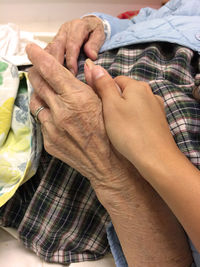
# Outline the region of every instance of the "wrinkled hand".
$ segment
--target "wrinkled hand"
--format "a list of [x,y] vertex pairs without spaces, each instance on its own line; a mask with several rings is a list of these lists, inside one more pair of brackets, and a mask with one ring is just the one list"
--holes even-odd
[[44,139],[44,146],[47,152],[65,162],[77,170],[91,180],[93,188],[109,188],[117,187],[117,190],[122,190],[133,169],[131,165],[124,159],[115,154],[109,141],[104,126],[101,101],[98,96],[94,92],[92,88],[84,83],[78,80],[51,55],[34,44],[27,45],[27,51],[29,58],[34,66],[29,73],[29,78],[34,90],[31,100],[30,107],[33,114],[41,105],[46,107],[39,113],[38,118],[41,123],[41,127]]
[[46,49],[49,53],[55,57],[62,65],[64,61],[64,56],[66,56],[66,63],[67,67],[73,74],[77,74],[77,60],[82,46],[87,57],[93,59],[91,60],[96,60],[98,55],[99,50],[103,43],[104,43],[105,37],[104,29],[102,21],[98,18],[94,16],[88,16],[81,19],[76,19],[66,23],[61,26],[57,34],[51,43],[49,43]]
[[[96,66],[88,59],[89,66],[90,64],[91,73],[86,76],[87,83],[96,89],[102,100],[103,104],[103,110],[105,123],[107,132],[110,139],[115,148],[124,156],[130,160],[144,177],[143,169],[149,164],[156,164],[164,158],[169,150],[177,150],[177,147],[171,134],[169,128],[166,118],[164,108],[164,103],[161,97],[153,94],[151,88],[147,83],[134,80],[124,76],[120,76],[113,79],[101,66]],[[119,91],[120,88],[121,94]]]

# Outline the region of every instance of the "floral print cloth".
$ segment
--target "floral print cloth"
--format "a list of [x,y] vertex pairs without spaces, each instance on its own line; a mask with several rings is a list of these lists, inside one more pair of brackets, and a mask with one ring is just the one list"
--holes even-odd
[[31,93],[31,86],[27,81],[25,73],[19,73],[17,67],[10,63],[4,59],[0,58],[0,206],[6,203],[7,200],[11,198],[20,185],[34,175],[38,166],[38,161],[42,145],[41,138],[41,134],[39,128],[30,114],[29,107],[29,97]]

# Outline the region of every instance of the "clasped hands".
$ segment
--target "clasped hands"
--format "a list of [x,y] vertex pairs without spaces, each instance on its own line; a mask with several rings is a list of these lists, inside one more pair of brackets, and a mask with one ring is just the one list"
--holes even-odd
[[[129,183],[133,167],[125,158],[132,162],[142,175],[145,176],[145,164],[148,164],[149,158],[159,159],[166,146],[166,139],[170,147],[175,145],[165,117],[164,106],[162,99],[152,93],[151,89],[147,83],[136,81],[130,78],[122,76],[113,79],[102,67],[94,65],[90,59],[86,61],[84,70],[87,84],[84,83],[75,78],[73,74],[77,71],[76,61],[78,56],[80,47],[83,43],[79,42],[79,48],[75,47],[76,52],[74,57],[68,61],[72,62],[71,67],[72,72],[62,66],[64,54],[68,48],[55,49],[55,44],[63,44],[65,40],[58,42],[64,34],[57,35],[56,42],[47,47],[46,51],[33,44],[27,45],[27,54],[34,67],[29,72],[29,78],[34,90],[31,100],[30,107],[32,114],[41,106],[46,107],[38,115],[44,139],[44,146],[47,152],[60,159],[73,167],[89,179],[94,188],[116,187],[117,189],[123,190],[123,184]],[[89,57],[95,59],[92,55],[91,45],[88,50]],[[97,22],[98,27],[97,34],[103,30]],[[98,44],[100,44],[104,39],[101,34]],[[88,32],[84,34],[88,37]],[[97,53],[100,46],[98,45]]]

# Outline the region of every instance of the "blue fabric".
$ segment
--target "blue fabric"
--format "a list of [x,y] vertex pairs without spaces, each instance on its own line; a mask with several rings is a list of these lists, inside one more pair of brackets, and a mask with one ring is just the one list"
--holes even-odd
[[128,45],[148,42],[163,41],[179,44],[191,48],[192,50],[200,52],[200,0],[172,0],[158,10],[150,8],[143,8],[138,15],[131,20],[122,20],[103,13],[92,13],[95,15],[106,21],[110,24],[111,30],[110,38],[106,40],[100,51],[102,52],[108,50]]
[[107,230],[107,236],[111,251],[115,261],[116,267],[128,267],[128,265],[122,250],[119,240],[112,224],[111,222],[107,227],[106,232]]
[[192,252],[193,258],[195,262],[195,264],[191,267],[200,267],[200,254],[199,254],[191,241],[192,240],[189,240],[190,246]]

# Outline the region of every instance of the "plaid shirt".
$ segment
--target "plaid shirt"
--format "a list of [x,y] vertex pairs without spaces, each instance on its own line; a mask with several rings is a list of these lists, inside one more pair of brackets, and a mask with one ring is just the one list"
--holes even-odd
[[[97,199],[87,179],[66,164],[50,156],[44,150],[37,174],[29,181],[20,187],[12,199],[0,209],[0,221],[1,225],[18,228],[20,238],[25,246],[31,249],[40,257],[49,262],[55,262],[63,264],[80,261],[97,259],[105,255],[109,250],[105,228],[110,220],[108,215]],[[155,43],[151,44],[134,45],[105,52],[100,55],[96,63],[106,68],[113,77],[124,75],[140,80],[148,82],[153,92],[164,98],[166,114],[170,129],[179,148],[197,168],[200,168],[200,104],[193,98],[192,91],[200,85],[200,80],[198,74],[200,65],[199,56],[188,48],[166,43]],[[83,68],[85,59],[82,54],[79,61],[79,79],[84,80]]]

